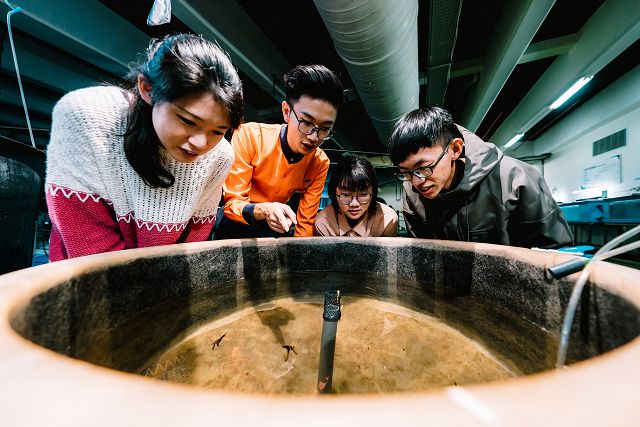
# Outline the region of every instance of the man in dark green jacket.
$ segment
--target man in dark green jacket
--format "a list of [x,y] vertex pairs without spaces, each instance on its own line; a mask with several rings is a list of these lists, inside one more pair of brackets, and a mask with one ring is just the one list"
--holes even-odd
[[398,178],[404,181],[404,216],[409,235],[415,237],[490,243],[526,247],[558,247],[572,244],[572,235],[561,211],[553,199],[543,178],[534,167],[503,154],[495,145],[485,142],[468,130],[455,124],[449,112],[439,107],[432,107],[412,111],[401,118],[396,124],[389,141],[390,158],[399,169]]

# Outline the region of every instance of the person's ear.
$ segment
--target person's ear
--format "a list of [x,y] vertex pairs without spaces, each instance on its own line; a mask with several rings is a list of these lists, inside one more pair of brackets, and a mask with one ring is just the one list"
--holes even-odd
[[282,101],[281,107],[282,109],[283,119],[287,124],[291,113],[291,108],[288,102],[285,100],[286,101]]
[[461,157],[464,147],[464,141],[460,138],[455,138],[451,141],[450,148],[452,151],[452,160],[456,160]]
[[151,89],[151,85],[147,81],[142,74],[139,74],[137,80],[137,87],[141,97],[147,104],[152,105]]

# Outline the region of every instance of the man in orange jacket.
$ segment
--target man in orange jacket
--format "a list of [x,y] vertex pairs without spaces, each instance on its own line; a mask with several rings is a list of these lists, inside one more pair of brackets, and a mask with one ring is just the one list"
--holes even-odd
[[[316,214],[330,163],[328,157],[319,147],[324,140],[331,138],[338,111],[343,101],[343,88],[339,79],[332,71],[321,65],[296,66],[284,75],[286,101],[282,101],[282,111],[285,124],[244,123],[234,134],[231,142],[235,153],[235,159],[224,186],[224,215],[215,233],[215,239],[255,237],[275,237],[287,235],[294,225],[294,236],[312,236]],[[299,196],[297,213],[287,204],[294,195]]]

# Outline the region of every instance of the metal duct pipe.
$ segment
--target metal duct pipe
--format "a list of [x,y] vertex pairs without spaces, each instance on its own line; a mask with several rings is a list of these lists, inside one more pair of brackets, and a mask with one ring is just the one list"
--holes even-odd
[[419,107],[418,47],[417,32],[418,0],[313,0],[332,38],[337,52],[342,59],[361,98],[381,141],[385,144],[395,122],[404,114]]

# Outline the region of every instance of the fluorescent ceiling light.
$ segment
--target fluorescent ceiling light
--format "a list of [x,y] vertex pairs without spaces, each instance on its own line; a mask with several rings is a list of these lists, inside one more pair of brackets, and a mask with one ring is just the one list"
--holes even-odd
[[506,143],[505,148],[509,148],[510,147],[520,140],[524,135],[524,133],[518,133],[510,140]]
[[553,103],[550,105],[549,109],[556,109],[566,102],[568,99],[578,91],[587,83],[594,77],[593,76],[583,77],[575,83],[562,95]]

